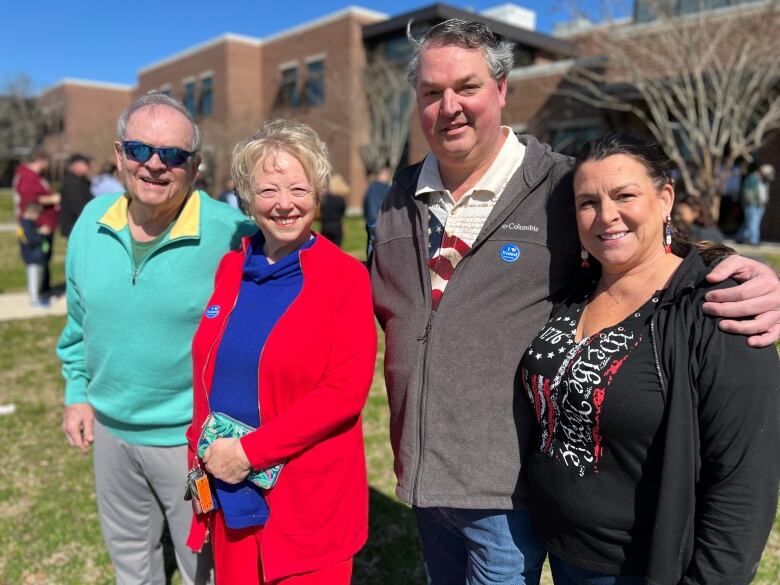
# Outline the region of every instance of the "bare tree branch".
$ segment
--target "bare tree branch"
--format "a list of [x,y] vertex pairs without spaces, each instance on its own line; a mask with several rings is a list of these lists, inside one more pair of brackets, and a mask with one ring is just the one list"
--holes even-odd
[[44,116],[33,95],[31,79],[22,75],[9,81],[0,91],[0,159],[4,160],[25,155],[40,144],[43,137],[44,121]]
[[363,85],[367,101],[370,122],[369,143],[361,146],[361,156],[368,172],[375,173],[385,166],[396,168],[401,159],[408,135],[412,106],[412,93],[406,79],[406,69],[404,64],[392,62],[382,57],[376,57],[368,62],[363,73]]
[[699,11],[685,16],[675,14],[676,3],[669,0],[643,0],[643,5],[656,16],[652,23],[598,27],[588,37],[591,54],[601,56],[603,60],[584,59],[571,70],[565,85],[558,93],[592,106],[631,113],[643,123],[680,169],[685,188],[693,194],[703,197],[712,209],[735,161],[739,157],[750,160],[772,131],[780,130],[780,45],[774,40],[780,20],[777,0],[771,0],[719,10],[706,10],[703,0],[699,0]]

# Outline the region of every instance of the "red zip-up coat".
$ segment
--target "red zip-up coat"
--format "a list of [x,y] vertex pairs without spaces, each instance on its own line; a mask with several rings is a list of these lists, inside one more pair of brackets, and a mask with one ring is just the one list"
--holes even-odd
[[[264,580],[273,580],[293,574],[317,570],[353,556],[366,543],[368,527],[368,495],[361,416],[373,377],[376,353],[376,333],[368,274],[363,265],[320,236],[311,247],[299,252],[303,279],[301,291],[273,328],[262,351],[258,368],[258,399],[262,425],[240,441],[253,468],[262,469],[286,460],[276,485],[264,493],[271,513],[263,531],[261,554]],[[194,404],[193,421],[187,433],[192,464],[200,430],[209,411],[208,400],[218,348],[229,316],[237,300],[248,241],[244,240],[242,250],[225,254],[216,272],[215,289],[193,340],[193,376]],[[194,515],[188,545],[198,551],[203,545],[208,523],[208,515]]]

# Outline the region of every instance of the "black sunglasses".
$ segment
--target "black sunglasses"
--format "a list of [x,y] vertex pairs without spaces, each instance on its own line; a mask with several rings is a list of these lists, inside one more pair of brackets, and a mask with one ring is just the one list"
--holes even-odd
[[123,141],[122,146],[125,153],[130,159],[140,163],[146,163],[156,153],[163,164],[168,167],[178,167],[184,164],[194,153],[177,147],[154,147],[139,141]]

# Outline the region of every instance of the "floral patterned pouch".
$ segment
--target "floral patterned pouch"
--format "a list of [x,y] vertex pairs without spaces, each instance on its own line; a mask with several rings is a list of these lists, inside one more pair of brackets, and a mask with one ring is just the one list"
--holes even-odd
[[[197,448],[198,456],[202,458],[207,448],[218,438],[240,438],[256,429],[221,412],[211,412],[203,425]],[[259,487],[269,489],[274,486],[284,463],[280,463],[272,467],[263,470],[250,472],[247,479]]]

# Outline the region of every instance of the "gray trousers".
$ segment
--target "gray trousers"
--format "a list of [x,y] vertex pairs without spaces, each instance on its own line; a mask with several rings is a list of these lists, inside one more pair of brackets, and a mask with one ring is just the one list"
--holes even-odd
[[192,510],[191,503],[183,500],[185,480],[187,472],[187,446],[165,447],[154,447],[129,444],[112,434],[95,421],[94,466],[98,510],[105,543],[115,568],[117,585],[165,585],[163,553],[161,542],[165,519],[167,521],[174,546],[177,563],[184,585],[199,585],[213,583],[212,561],[210,547],[206,546],[201,554],[194,554],[185,544],[190,527]]
[[27,264],[26,268],[27,286],[31,304],[36,304],[40,302],[40,291],[42,286],[45,267],[41,264]]

